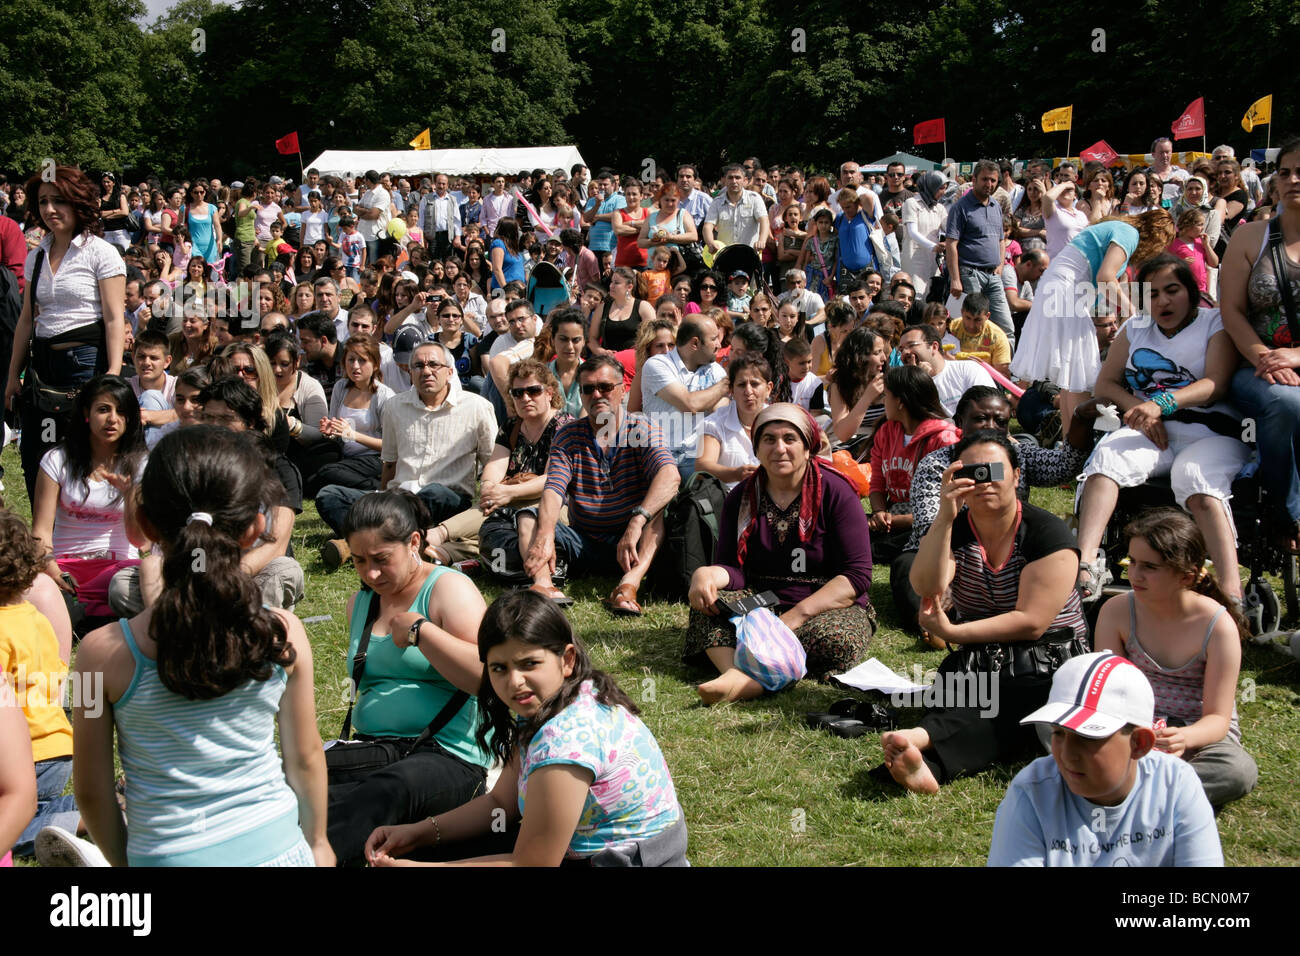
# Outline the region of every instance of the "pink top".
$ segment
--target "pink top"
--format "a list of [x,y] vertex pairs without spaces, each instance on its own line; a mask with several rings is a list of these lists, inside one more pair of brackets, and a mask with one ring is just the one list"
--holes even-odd
[[1195,276],[1200,291],[1204,292],[1207,288],[1208,275],[1205,251],[1205,236],[1199,236],[1191,244],[1177,237],[1168,246],[1168,252],[1187,261]]

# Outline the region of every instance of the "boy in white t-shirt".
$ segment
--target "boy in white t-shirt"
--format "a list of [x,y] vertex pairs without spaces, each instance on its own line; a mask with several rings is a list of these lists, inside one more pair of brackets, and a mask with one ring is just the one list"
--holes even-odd
[[1143,672],[1126,659],[1107,651],[1073,657],[1054,676],[1048,703],[1020,723],[1045,723],[1052,727],[1052,756],[1037,759],[1015,776],[996,814],[988,866],[1223,866],[1223,857],[1213,812],[1194,770],[1185,761],[1154,749],[1154,693]]
[[140,402],[142,423],[145,427],[146,446],[151,449],[164,434],[163,427],[178,420],[174,408],[176,379],[167,373],[171,358],[168,338],[159,332],[146,330],[136,337],[132,358],[137,374],[127,379]]

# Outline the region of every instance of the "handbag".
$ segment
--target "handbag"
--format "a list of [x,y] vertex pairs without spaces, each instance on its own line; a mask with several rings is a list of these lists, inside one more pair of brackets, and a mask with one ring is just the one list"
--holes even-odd
[[376,594],[364,587],[362,593],[369,596],[365,621],[352,668],[352,693],[339,738],[325,745],[326,762],[329,786],[358,783],[372,773],[404,758],[421,747],[447,725],[469,699],[468,693],[458,690],[416,738],[398,738],[363,740],[353,740],[351,724],[352,711],[364,671],[372,627],[377,619],[381,602]]
[[[29,344],[29,354],[24,385],[24,402],[42,414],[53,416],[69,416],[73,412],[79,388],[63,389],[48,386],[42,383],[36,369],[35,352],[37,339],[33,336]],[[45,249],[38,247],[32,276],[27,288],[29,312],[34,323],[37,312],[36,292],[46,255]],[[77,342],[81,327],[63,334]],[[46,342],[47,347],[65,336],[56,336]],[[102,338],[102,326],[99,333]]]
[[1067,660],[1091,652],[1087,640],[1068,627],[1055,627],[1047,630],[1037,640],[1006,643],[962,644],[956,652],[956,671],[963,673],[1001,674],[1013,680],[1050,680],[1058,668]]

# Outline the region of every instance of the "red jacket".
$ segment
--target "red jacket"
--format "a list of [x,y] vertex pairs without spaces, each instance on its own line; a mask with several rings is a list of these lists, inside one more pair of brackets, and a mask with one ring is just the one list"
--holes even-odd
[[884,493],[889,504],[909,501],[912,477],[916,464],[931,452],[955,443],[961,438],[961,432],[949,419],[927,419],[919,425],[908,443],[904,444],[903,424],[896,421],[887,421],[880,426],[875,435],[871,455],[871,494]]

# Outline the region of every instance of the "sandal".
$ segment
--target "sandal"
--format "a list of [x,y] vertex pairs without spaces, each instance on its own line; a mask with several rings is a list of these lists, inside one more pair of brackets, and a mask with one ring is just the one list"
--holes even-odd
[[603,602],[606,608],[616,615],[623,616],[641,616],[643,612],[642,607],[636,602],[637,589],[634,585],[626,583],[620,583]]
[[573,599],[565,594],[560,589],[553,586],[545,586],[534,584],[528,589],[548,599],[559,607],[567,607],[573,605]]
[[1099,555],[1092,563],[1080,562],[1079,577],[1076,586],[1083,604],[1089,604],[1099,600],[1103,593],[1105,586],[1113,582],[1113,576],[1106,565],[1104,556]]

